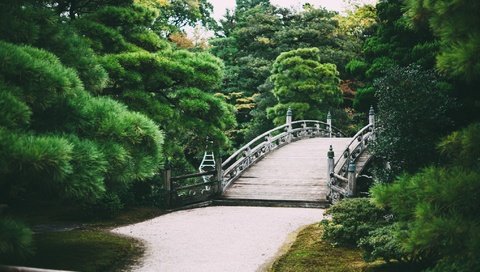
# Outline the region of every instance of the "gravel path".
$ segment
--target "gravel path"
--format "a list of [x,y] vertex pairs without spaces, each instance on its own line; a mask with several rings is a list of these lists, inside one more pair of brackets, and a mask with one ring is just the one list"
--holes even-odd
[[132,268],[136,271],[187,272],[216,272],[234,271],[249,272],[257,271],[274,258],[281,248],[288,240],[289,236],[303,226],[321,221],[323,214],[323,209],[289,208],[248,207],[219,207],[201,208],[171,213],[140,223],[114,229],[114,232],[145,240],[147,247],[146,255],[140,262],[140,266]]

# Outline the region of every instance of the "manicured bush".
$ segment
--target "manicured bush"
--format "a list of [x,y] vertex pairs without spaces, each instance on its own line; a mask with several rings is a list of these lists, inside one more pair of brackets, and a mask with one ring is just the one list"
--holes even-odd
[[335,244],[350,246],[356,246],[362,238],[368,236],[370,232],[378,228],[389,224],[385,216],[389,214],[384,210],[379,208],[373,204],[369,198],[356,198],[352,199],[344,199],[327,210],[326,215],[330,215],[331,219],[322,221],[324,228],[323,237]]
[[364,260],[371,262],[381,258],[387,262],[394,260],[405,262],[410,261],[410,255],[404,250],[400,234],[402,232],[400,224],[394,223],[371,230],[367,235],[359,240],[358,246],[364,250]]

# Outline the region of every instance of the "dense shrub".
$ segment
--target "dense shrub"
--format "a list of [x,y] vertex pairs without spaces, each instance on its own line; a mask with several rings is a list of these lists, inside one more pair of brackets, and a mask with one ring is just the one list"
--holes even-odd
[[428,260],[432,262],[431,271],[474,271],[478,269],[478,256],[480,256],[480,212],[478,208],[480,192],[480,172],[478,166],[479,150],[476,146],[480,129],[480,125],[474,124],[445,138],[440,144],[440,148],[446,155],[455,150],[444,167],[434,166],[428,167],[413,175],[403,175],[390,185],[377,185],[371,190],[374,201],[379,206],[390,209],[395,217],[396,221],[406,227],[404,231],[394,230],[392,235],[400,238],[403,250],[418,260]]
[[356,246],[361,239],[369,235],[370,232],[389,223],[386,218],[387,213],[386,211],[377,207],[367,198],[355,198],[353,199],[346,199],[334,205],[326,211],[326,215],[331,215],[331,219],[322,221],[324,228],[323,238],[328,240],[335,244],[351,246]]
[[[380,135],[374,145],[373,152],[377,158],[389,163],[388,173],[377,171],[377,179],[382,182],[389,182],[403,171],[411,173],[435,161],[438,156],[435,149],[435,145],[452,127],[452,122],[448,114],[455,104],[453,99],[449,96],[447,85],[443,82],[431,71],[426,71],[417,66],[409,66],[405,68],[395,66],[386,72],[386,76],[375,81],[374,86],[378,100],[378,126],[381,127]],[[385,170],[384,164],[380,167]]]
[[367,261],[372,262],[380,258],[388,262],[392,260],[405,261],[410,261],[411,259],[409,254],[407,254],[402,246],[401,239],[398,234],[402,232],[400,224],[396,223],[379,227],[370,231],[367,235],[360,239],[358,244],[364,251],[364,259]]

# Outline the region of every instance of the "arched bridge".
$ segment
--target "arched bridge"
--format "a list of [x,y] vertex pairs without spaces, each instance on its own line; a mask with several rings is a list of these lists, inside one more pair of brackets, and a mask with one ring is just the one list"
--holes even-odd
[[206,152],[200,167],[200,173],[171,178],[167,176],[166,180],[177,181],[188,178],[201,177],[203,182],[181,187],[177,187],[171,184],[166,186],[173,192],[171,200],[174,204],[181,205],[214,197],[219,203],[257,205],[278,203],[307,206],[322,206],[356,194],[356,181],[371,157],[367,147],[375,137],[375,120],[373,109],[369,112],[369,124],[361,129],[354,137],[348,137],[333,125],[330,113],[326,122],[314,120],[306,120],[292,121],[292,111],[287,112],[286,123],[260,135],[235,152],[222,163],[219,158],[215,159],[212,153]]

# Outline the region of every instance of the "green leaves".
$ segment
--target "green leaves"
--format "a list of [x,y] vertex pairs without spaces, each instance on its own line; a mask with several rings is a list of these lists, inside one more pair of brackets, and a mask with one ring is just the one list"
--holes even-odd
[[[394,231],[392,235],[400,237],[402,249],[409,254],[426,259],[432,262],[430,271],[469,271],[478,268],[478,256],[480,252],[479,233],[479,219],[480,213],[478,209],[480,190],[480,175],[478,164],[479,149],[477,148],[479,124],[474,124],[462,130],[454,132],[442,140],[439,147],[447,162],[447,167],[431,166],[411,175],[403,175],[390,185],[377,185],[371,189],[373,199],[377,205],[391,210],[397,222],[402,226],[403,231]],[[368,245],[373,243],[366,241]]]
[[[452,127],[452,122],[448,115],[449,111],[455,107],[455,103],[452,103],[447,87],[432,71],[424,71],[418,66],[410,66],[406,68],[397,67],[387,70],[386,76],[375,81],[374,86],[378,100],[378,110],[379,124],[382,128],[381,137],[375,142],[374,151],[377,156],[390,163],[393,176],[398,175],[403,171],[412,172],[434,161],[436,156],[435,149],[435,142]],[[384,182],[389,182],[389,177],[377,177]],[[422,154],[416,157],[412,154]]]
[[328,209],[326,214],[332,216],[332,220],[323,220],[322,223],[324,230],[323,238],[328,240],[334,243],[349,246],[357,246],[357,245],[361,239],[369,235],[369,232],[388,224],[388,223],[384,217],[388,213],[386,211],[376,206],[367,198],[359,198],[355,199],[347,199],[342,201]]
[[[0,104],[5,104],[5,119],[0,119],[0,138],[2,138],[0,163],[2,195],[8,199],[15,198],[26,192],[44,192],[53,193],[67,199],[91,202],[101,197],[106,190],[127,186],[135,180],[152,177],[158,169],[162,160],[161,149],[163,142],[163,136],[154,122],[139,113],[129,111],[125,106],[111,99],[103,97],[94,97],[85,91],[74,70],[64,67],[55,56],[45,51],[29,47],[23,47],[1,42],[0,53],[2,77],[0,81]],[[117,169],[110,166],[110,162],[115,166],[123,166]],[[104,144],[111,148],[102,148]],[[108,159],[106,155],[114,155]]]
[[448,0],[432,1],[426,1],[410,0],[405,2],[407,3],[407,14],[410,20],[416,25],[423,23],[427,23],[435,34],[440,39],[441,47],[440,52],[437,57],[437,67],[448,74],[468,80],[475,80],[480,74],[480,64],[477,57],[480,51],[480,20],[478,16],[480,9],[480,4],[475,1],[452,1]]
[[283,53],[277,58],[273,66],[271,80],[274,86],[273,91],[279,102],[276,106],[267,110],[269,118],[273,119],[277,125],[283,123],[284,113],[289,106],[296,109],[295,114],[296,118],[318,119],[330,109],[338,106],[342,100],[341,92],[338,86],[339,84],[338,72],[335,65],[328,63],[324,64],[320,63],[319,48],[304,48]]
[[456,167],[451,168],[429,167],[412,176],[403,176],[391,185],[378,185],[372,189],[373,198],[378,204],[390,208],[398,221],[409,225],[402,240],[403,248],[409,252],[425,252],[440,259],[455,256],[466,256],[470,265],[475,264],[469,253],[480,252],[480,248],[475,240],[479,229],[478,224],[479,211],[475,203],[479,202],[478,196],[480,192],[480,177],[479,173]]

